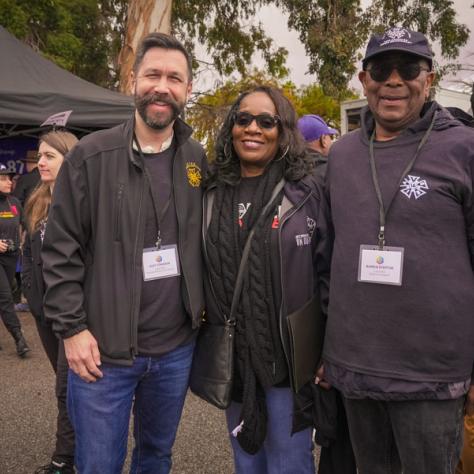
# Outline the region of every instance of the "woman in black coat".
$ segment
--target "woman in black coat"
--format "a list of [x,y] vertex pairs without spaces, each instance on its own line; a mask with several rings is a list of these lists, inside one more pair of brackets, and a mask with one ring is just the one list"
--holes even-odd
[[15,312],[12,291],[12,285],[15,275],[17,261],[19,253],[20,227],[22,219],[22,209],[19,201],[14,197],[10,195],[12,188],[11,170],[8,170],[4,164],[0,164],[0,314],[3,322],[15,341],[17,354],[22,358],[30,350],[24,338],[21,328],[21,324]]
[[35,472],[39,473],[72,474],[74,470],[74,432],[67,415],[66,402],[68,365],[65,356],[63,343],[55,336],[50,323],[45,320],[43,309],[44,284],[42,272],[41,247],[47,223],[48,212],[55,180],[65,155],[77,143],[77,138],[71,133],[64,131],[51,131],[40,137],[38,155],[39,159],[38,166],[41,178],[41,183],[30,196],[26,203],[25,209],[27,233],[23,250],[23,260],[22,283],[24,294],[28,301],[31,312],[35,318],[40,339],[50,362],[56,374],[56,393],[58,404],[58,411],[56,441],[56,448],[50,463]]
[[[206,289],[207,320],[211,323],[235,314],[234,365],[232,400],[226,414],[237,474],[314,474],[311,419],[305,424],[303,406],[298,402],[303,388],[296,380],[287,317],[296,314],[306,317],[316,327],[320,288],[322,300],[326,300],[329,264],[325,250],[329,243],[325,227],[324,209],[319,184],[312,175],[312,164],[306,153],[304,142],[296,127],[297,116],[290,102],[277,89],[261,86],[242,94],[231,108],[219,134],[215,159],[208,182],[204,203],[206,225],[204,243],[207,270]],[[309,377],[303,381],[307,387],[316,370],[317,356],[310,362]],[[242,291],[236,293],[239,269],[242,265]],[[315,331],[314,339],[322,338],[322,331]],[[208,348],[208,357],[212,360],[213,354]]]

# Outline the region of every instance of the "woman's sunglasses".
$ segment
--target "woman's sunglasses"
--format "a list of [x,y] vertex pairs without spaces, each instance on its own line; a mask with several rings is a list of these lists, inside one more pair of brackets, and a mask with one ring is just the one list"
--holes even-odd
[[243,127],[247,127],[255,120],[258,126],[262,129],[271,129],[278,125],[280,118],[278,115],[271,115],[267,113],[263,113],[258,115],[253,115],[247,112],[237,112],[234,116],[234,124]]
[[377,82],[384,82],[389,78],[395,68],[396,69],[401,78],[406,81],[410,81],[416,79],[422,71],[429,71],[429,69],[423,67],[417,62],[377,62],[372,64],[367,70],[373,80]]

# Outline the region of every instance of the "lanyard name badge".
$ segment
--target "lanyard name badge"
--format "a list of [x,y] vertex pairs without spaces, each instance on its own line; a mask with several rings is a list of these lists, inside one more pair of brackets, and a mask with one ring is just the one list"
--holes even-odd
[[152,202],[156,220],[157,228],[157,238],[155,243],[155,247],[145,248],[143,250],[142,262],[143,266],[143,275],[144,281],[148,281],[165,278],[175,277],[180,275],[179,255],[178,254],[177,244],[167,245],[162,245],[161,230],[161,224],[169,208],[171,201],[171,192],[160,214],[158,210],[158,202],[150,175],[146,167],[144,156],[139,143],[134,135],[134,140],[137,146],[138,151],[144,165],[144,172],[149,184]]
[[358,277],[359,282],[383,284],[401,286],[402,282],[404,254],[404,247],[385,246],[385,228],[387,215],[396,196],[401,183],[405,177],[412,169],[421,149],[426,142],[434,125],[436,114],[435,112],[431,121],[430,125],[420,141],[414,155],[402,173],[396,190],[386,209],[384,205],[375,164],[374,150],[375,128],[371,136],[369,144],[369,158],[374,186],[379,205],[379,222],[378,245],[360,245]]

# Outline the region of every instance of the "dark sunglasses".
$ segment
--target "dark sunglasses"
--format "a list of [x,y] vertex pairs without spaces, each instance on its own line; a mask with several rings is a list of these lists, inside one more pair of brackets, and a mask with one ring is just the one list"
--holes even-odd
[[247,127],[255,120],[258,126],[262,129],[271,129],[278,125],[280,118],[279,116],[275,115],[274,116],[267,113],[263,113],[258,115],[253,115],[247,112],[237,112],[234,116],[234,124],[243,127]]
[[410,81],[416,79],[422,71],[429,71],[429,69],[423,67],[417,62],[403,62],[399,63],[389,62],[378,62],[372,64],[367,70],[373,80],[377,82],[384,82],[389,78],[393,70],[396,69],[401,78],[406,81]]

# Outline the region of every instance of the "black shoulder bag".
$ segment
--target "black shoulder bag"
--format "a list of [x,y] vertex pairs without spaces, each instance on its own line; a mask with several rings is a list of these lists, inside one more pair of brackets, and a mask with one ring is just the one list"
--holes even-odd
[[[234,290],[229,319],[222,318],[222,323],[211,322],[204,317],[201,325],[196,343],[189,384],[191,391],[196,395],[220,409],[227,409],[231,402],[234,365],[234,355],[235,315],[242,290],[243,276],[243,271],[247,262],[251,243],[255,230],[252,228],[245,243]],[[262,211],[260,217],[266,214],[268,210],[275,200],[285,183],[283,178],[276,185],[269,200]],[[204,225],[209,224],[204,221]]]

